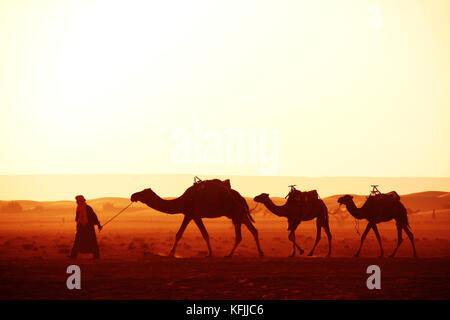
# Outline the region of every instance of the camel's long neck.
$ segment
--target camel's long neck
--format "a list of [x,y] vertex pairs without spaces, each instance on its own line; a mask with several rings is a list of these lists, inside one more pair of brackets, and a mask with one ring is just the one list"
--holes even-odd
[[184,208],[184,200],[182,196],[174,199],[169,200],[163,199],[154,193],[153,194],[153,195],[148,197],[141,202],[145,203],[148,206],[156,210],[166,213],[171,214],[182,213]]
[[279,206],[273,203],[274,202],[270,199],[267,199],[264,203],[264,204],[267,208],[267,209],[273,213],[278,216],[285,217],[287,216],[285,206]]
[[351,202],[346,204],[346,207],[348,211],[351,215],[357,219],[362,219],[363,217],[361,210],[361,208],[357,208],[355,204],[352,199],[352,201]]

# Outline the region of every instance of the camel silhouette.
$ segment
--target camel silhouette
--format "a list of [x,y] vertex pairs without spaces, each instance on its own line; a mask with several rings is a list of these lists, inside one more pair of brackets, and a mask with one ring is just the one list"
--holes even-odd
[[397,245],[390,257],[394,257],[402,241],[402,230],[404,230],[411,242],[413,250],[413,256],[417,257],[414,241],[414,237],[409,228],[407,213],[406,209],[400,201],[398,196],[395,192],[395,196],[387,196],[381,197],[369,196],[363,206],[359,208],[356,206],[351,195],[346,195],[342,196],[338,199],[338,203],[344,204],[351,215],[359,220],[364,219],[369,220],[366,228],[361,237],[360,247],[355,255],[355,258],[359,256],[364,241],[371,228],[375,234],[380,247],[380,257],[384,257],[384,253],[379,232],[376,225],[381,222],[385,222],[395,219],[398,235]]
[[296,196],[303,194],[299,191],[291,188],[291,191],[285,204],[281,206],[274,204],[267,193],[263,193],[257,196],[253,200],[256,202],[264,204],[268,210],[278,216],[288,218],[288,229],[289,233],[288,238],[293,244],[293,249],[290,257],[295,257],[296,247],[301,255],[305,251],[296,243],[295,236],[295,232],[301,221],[308,221],[316,218],[316,226],[317,230],[315,244],[307,256],[312,256],[316,247],[320,240],[321,236],[321,229],[324,228],[328,238],[329,249],[327,256],[331,256],[331,243],[332,237],[329,226],[327,207],[321,199],[317,199],[313,201],[309,201],[305,204],[305,199],[301,200]]
[[208,247],[208,257],[212,256],[212,250],[210,244],[208,233],[203,223],[202,218],[214,218],[225,216],[231,219],[235,229],[235,243],[230,253],[225,257],[231,257],[242,239],[241,230],[241,225],[244,224],[252,234],[256,242],[258,252],[261,257],[263,256],[258,237],[258,232],[252,223],[254,221],[250,214],[250,210],[246,201],[239,193],[231,188],[229,180],[212,179],[212,180],[197,181],[190,187],[179,197],[171,200],[163,199],[150,189],[146,189],[140,192],[134,193],[131,197],[131,201],[135,202],[139,201],[156,210],[169,214],[184,214],[184,218],[180,227],[176,235],[175,241],[171,250],[169,256],[174,256],[176,247],[182,236],[188,224],[193,220],[199,229]]

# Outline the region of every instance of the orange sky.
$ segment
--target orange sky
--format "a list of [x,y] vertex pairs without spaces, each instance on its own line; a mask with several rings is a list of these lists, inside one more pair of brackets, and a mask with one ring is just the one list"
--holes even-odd
[[165,173],[303,176],[362,176],[449,177],[450,62],[450,2],[445,0],[420,0],[269,1],[63,1],[0,1],[0,139],[2,146],[0,174]]

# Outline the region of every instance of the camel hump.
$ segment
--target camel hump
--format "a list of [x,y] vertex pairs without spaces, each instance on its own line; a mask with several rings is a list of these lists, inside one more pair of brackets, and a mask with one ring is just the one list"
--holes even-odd
[[305,197],[306,201],[313,201],[319,199],[319,196],[317,190],[313,190],[305,192]]
[[385,194],[388,195],[392,197],[396,200],[400,200],[400,197],[396,191],[392,191]]
[[231,184],[229,179],[223,180],[223,181],[219,179],[210,179],[208,180],[199,180],[195,182],[194,181],[194,185],[203,189],[204,188],[216,187],[221,188],[231,189]]
[[231,189],[231,184],[229,179],[225,179],[227,180],[223,180],[222,183],[229,189]]
[[194,196],[198,199],[203,199],[209,203],[220,203],[220,201],[226,201],[231,198],[231,185],[229,179],[223,181],[219,179],[211,179],[207,180],[200,180],[196,181],[190,189],[192,190],[192,196]]

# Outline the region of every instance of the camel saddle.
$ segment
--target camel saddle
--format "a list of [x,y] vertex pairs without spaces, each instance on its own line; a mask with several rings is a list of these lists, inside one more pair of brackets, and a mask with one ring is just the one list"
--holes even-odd
[[298,201],[304,204],[308,204],[318,200],[319,196],[317,190],[314,190],[302,192],[298,190],[294,190],[289,194],[288,201],[289,199],[293,200]]
[[382,193],[374,195],[369,196],[369,198],[372,198],[378,201],[384,201],[382,202],[391,201],[400,201],[400,196],[394,191],[393,191],[386,193]]

